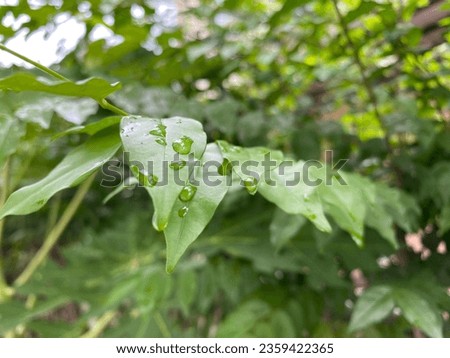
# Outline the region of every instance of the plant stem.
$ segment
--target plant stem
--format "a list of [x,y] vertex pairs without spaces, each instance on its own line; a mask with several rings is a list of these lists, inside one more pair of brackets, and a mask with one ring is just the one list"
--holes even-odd
[[49,233],[41,247],[23,271],[15,281],[13,286],[19,287],[25,284],[31,277],[38,267],[42,264],[73,217],[89,189],[96,175],[93,175],[85,181],[79,188],[67,207],[59,220]]
[[[358,68],[360,73],[363,85],[368,95],[370,103],[372,104],[375,115],[381,127],[385,132],[387,136],[388,131],[378,107],[378,102],[375,93],[372,88],[369,80],[366,74],[366,67],[363,62],[360,55],[359,50],[355,45],[352,39],[347,25],[342,14],[339,9],[338,4],[338,0],[332,0],[336,14],[338,18],[342,31],[345,37],[347,42],[351,49],[353,53],[353,57]],[[386,142],[389,148],[389,141],[387,137],[385,137]]]
[[57,72],[52,70],[49,68],[37,62],[30,59],[25,56],[18,53],[10,49],[2,44],[0,44],[0,50],[2,50],[9,53],[14,56],[19,58],[28,63],[31,64],[42,71],[58,79],[69,82],[71,81]]
[[114,319],[118,312],[114,311],[108,311],[102,315],[97,321],[93,327],[87,332],[84,334],[79,337],[81,338],[95,338],[99,336],[113,319]]
[[168,327],[164,319],[159,311],[158,311],[154,313],[154,318],[164,338],[171,338],[172,336]]
[[57,193],[53,199],[49,209],[49,213],[47,221],[46,228],[45,237],[47,237],[53,228],[55,226],[58,219],[58,216],[61,204],[61,193]]
[[[8,286],[4,275],[3,266],[2,244],[3,238],[4,227],[5,219],[1,219],[0,222],[0,303],[3,297],[8,296]],[[0,207],[2,207],[6,201],[8,195],[9,187],[9,180],[10,158],[8,157],[5,163],[2,171],[1,182],[2,189],[0,195]]]
[[103,108],[111,111],[115,113],[123,116],[127,116],[128,114],[127,112],[121,109],[110,103],[104,98],[102,100],[98,101],[99,105]]
[[[40,70],[51,76],[63,81],[68,82],[74,82],[55,71],[31,59],[12,50],[0,43],[0,50],[7,52],[14,56],[19,58],[24,61],[34,66]],[[127,112],[121,109],[110,103],[104,98],[100,100],[93,98],[103,108],[111,111],[119,115],[125,116],[129,114]]]

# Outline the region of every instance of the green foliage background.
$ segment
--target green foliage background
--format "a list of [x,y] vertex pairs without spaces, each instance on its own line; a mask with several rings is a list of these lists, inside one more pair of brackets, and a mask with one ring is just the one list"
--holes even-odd
[[[0,7],[0,18],[22,19],[13,27],[0,24],[0,56],[7,56],[8,41],[22,31],[52,33],[65,18],[76,18],[87,30],[73,51],[64,54],[51,70],[0,68],[0,220],[0,334],[7,337],[407,337],[415,336],[450,337],[450,265],[447,248],[450,243],[450,117],[448,16],[435,25],[443,27],[443,43],[426,47],[422,30],[412,25],[410,20],[427,1],[324,1],[237,1],[233,0],[165,3],[178,13],[162,12],[162,1],[101,1],[25,2]],[[198,188],[185,219],[177,219],[179,187],[170,186],[157,192],[154,188],[136,186],[141,177],[122,156],[123,149],[133,157],[159,160],[166,155],[157,144],[143,146],[145,131],[126,136],[132,125],[152,128],[163,122],[168,132],[193,136],[199,159],[260,160],[269,151],[280,161],[290,161],[300,170],[306,160],[319,160],[330,166],[340,159],[349,159],[343,170],[333,174],[332,183],[312,190],[305,185],[272,188],[233,169],[249,190],[237,182],[229,189]],[[100,185],[103,175],[92,176],[110,159],[126,173],[127,178],[117,178],[115,190]],[[90,37],[102,25],[115,35],[115,42]],[[314,178],[326,178],[323,170],[315,171]],[[142,117],[122,117],[128,113]]]

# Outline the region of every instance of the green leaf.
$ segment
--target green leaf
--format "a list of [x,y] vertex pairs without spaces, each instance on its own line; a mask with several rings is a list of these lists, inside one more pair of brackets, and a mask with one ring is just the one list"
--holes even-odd
[[74,124],[82,124],[90,116],[96,113],[98,109],[98,105],[95,101],[90,98],[77,98],[75,99],[68,99],[57,101],[55,108],[55,112],[61,117],[67,121]]
[[259,300],[252,300],[242,304],[233,312],[227,316],[224,322],[220,325],[217,333],[217,337],[224,338],[231,338],[236,337],[243,338],[261,318],[267,316],[270,312],[270,307],[266,302]]
[[341,173],[345,183],[341,183],[337,178],[333,176],[328,184],[325,179],[324,184],[319,187],[319,193],[325,208],[325,212],[330,215],[339,226],[350,234],[357,245],[362,247],[364,240],[364,221],[366,213],[366,203],[362,200],[363,194],[363,190],[354,179],[351,175]]
[[0,333],[5,333],[19,325],[23,324],[58,307],[69,301],[67,297],[60,296],[60,297],[53,298],[47,301],[37,303],[32,309],[27,309],[22,302],[14,301],[9,301],[0,305]]
[[22,92],[14,96],[10,96],[11,100],[15,102],[17,109],[14,114],[17,117],[25,121],[39,124],[43,128],[48,129],[50,126],[50,121],[56,112],[60,117],[69,122],[75,124],[81,124],[91,115],[97,112],[98,105],[92,98],[73,98],[50,96],[46,94],[25,92]]
[[9,115],[0,113],[0,169],[2,168],[6,158],[15,152],[19,143],[20,139],[24,134],[25,132],[22,124]]
[[376,2],[370,1],[362,1],[359,6],[355,9],[350,11],[345,15],[344,20],[346,23],[350,23],[355,20],[364,15],[371,12],[378,5]]
[[[234,171],[243,181],[250,179],[255,179],[262,182],[266,174],[277,167],[283,158],[283,153],[279,151],[270,149],[263,147],[258,147],[246,148],[233,145],[225,141],[220,140],[216,142],[220,149],[224,158],[228,160]],[[274,162],[269,164],[269,160]]]
[[44,178],[36,183],[22,188],[13,193],[8,199],[5,204],[0,210],[0,219],[9,215],[25,215],[39,210],[53,195],[62,190],[71,187],[100,167],[112,157],[120,147],[120,141],[116,133],[103,136],[93,137],[89,140],[73,150]]
[[205,114],[208,120],[208,123],[213,126],[214,129],[217,129],[221,132],[229,136],[234,135],[237,131],[238,125],[237,125],[239,117],[238,113],[241,108],[241,103],[228,97],[220,101],[216,101],[208,104],[205,109]]
[[380,183],[376,183],[376,192],[377,202],[382,203],[387,213],[397,225],[407,232],[414,232],[419,229],[418,225],[420,212],[421,212],[420,208],[414,198],[406,193],[398,189],[392,188]]
[[76,82],[56,81],[41,77],[37,77],[29,73],[18,72],[10,76],[0,79],[0,89],[3,89],[17,91],[36,91],[50,93],[59,95],[81,97],[90,97],[97,100],[100,100],[106,97],[110,94],[118,90],[121,86],[119,82],[111,84],[100,78],[93,77],[88,79]]
[[296,338],[297,336],[295,327],[298,322],[294,322],[290,315],[286,312],[279,309],[275,311],[271,314],[270,322],[271,320],[271,326],[274,332],[276,337],[285,338]]
[[197,180],[196,190],[194,195],[189,201],[183,201],[180,190],[176,193],[181,195],[177,197],[170,215],[169,224],[164,231],[167,247],[167,262],[166,267],[168,272],[172,272],[176,264],[189,245],[200,235],[213,216],[216,209],[224,197],[228,190],[227,181],[227,176],[223,176],[218,173],[218,168],[222,162],[223,158],[216,144],[211,143],[207,146],[202,160],[204,164],[209,163],[215,163],[218,165],[209,167],[205,166],[196,168],[191,179]]
[[319,186],[306,182],[303,177],[306,169],[306,162],[300,161],[296,163],[288,162],[290,164],[276,169],[270,172],[270,181],[266,174],[266,180],[260,182],[258,189],[262,196],[279,207],[288,214],[301,214],[309,220],[320,230],[326,232],[331,232],[331,228],[329,223],[325,216],[323,207],[317,191]]
[[274,214],[274,216],[270,225],[270,238],[271,242],[275,247],[276,249],[280,249],[285,245],[297,234],[300,229],[306,222],[305,218],[300,215],[292,215],[288,214],[280,209],[277,209]]
[[52,138],[53,140],[57,139],[66,135],[83,133],[91,136],[94,135],[102,130],[110,127],[119,124],[122,118],[121,116],[109,116],[98,121],[88,124],[84,126],[77,126],[70,128],[67,130],[57,134]]
[[375,286],[366,290],[356,303],[350,320],[349,331],[353,332],[357,330],[363,329],[373,324],[381,321],[390,314],[395,305],[392,295],[392,288],[388,286]]
[[447,204],[442,210],[438,220],[439,226],[439,235],[441,236],[445,234],[450,228],[450,204]]
[[197,276],[193,270],[188,270],[190,271],[185,271],[181,272],[177,279],[178,283],[176,293],[178,301],[185,316],[189,318],[190,307],[193,303],[195,299],[197,292]]
[[425,333],[431,337],[438,338],[443,338],[443,322],[439,311],[435,308],[423,297],[412,290],[404,288],[395,288],[393,292],[393,296],[397,305],[399,306],[402,311],[403,316],[413,325],[421,329]]
[[123,191],[127,189],[130,190],[135,188],[139,183],[138,179],[134,177],[128,177],[112,191],[105,197],[102,203],[107,204],[110,200]]
[[363,196],[363,200],[361,200],[365,205],[366,209],[365,222],[366,225],[378,231],[378,233],[396,249],[398,248],[398,242],[397,242],[393,226],[394,222],[390,213],[387,209],[387,205],[382,196],[378,195],[379,191],[389,189],[388,187],[381,183],[377,183],[373,182],[368,179],[356,174],[350,173],[345,173],[343,178],[346,180],[349,185],[359,189]]
[[[146,117],[128,116],[121,120],[121,137],[125,152],[129,154],[130,168],[134,169],[134,175],[145,181],[145,188],[152,198],[155,209],[153,224],[156,230],[162,231],[167,227],[173,206],[183,186],[181,183],[186,183],[189,177],[189,155],[193,154],[192,162],[201,158],[206,147],[206,135],[200,123],[192,119],[177,117],[165,119],[154,119]],[[168,166],[175,163],[185,163],[178,171]],[[174,180],[178,177],[178,183]]]
[[56,98],[50,98],[45,95],[33,93],[20,93],[15,96],[10,98],[18,103],[21,99],[23,102],[17,109],[13,114],[19,119],[24,121],[38,124],[41,128],[47,129],[50,127],[50,123],[54,113],[55,101]]

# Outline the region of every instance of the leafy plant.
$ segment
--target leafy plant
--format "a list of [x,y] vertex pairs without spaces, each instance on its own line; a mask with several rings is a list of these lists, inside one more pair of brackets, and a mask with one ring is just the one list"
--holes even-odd
[[[422,49],[420,29],[405,25],[417,10],[417,3],[340,2],[306,1],[300,2],[226,1],[221,5],[209,1],[185,11],[181,18],[195,18],[206,33],[194,34],[187,24],[173,25],[158,23],[158,8],[148,4],[90,2],[88,11],[68,0],[58,9],[56,5],[1,7],[0,15],[30,18],[14,29],[0,27],[4,41],[22,27],[34,32],[47,23],[56,23],[59,11],[82,20],[88,30],[73,53],[66,54],[58,73],[0,43],[0,49],[32,65],[42,73],[2,70],[0,81],[0,164],[2,171],[0,206],[0,332],[6,336],[136,336],[296,337],[301,336],[449,336],[449,268],[447,255],[450,198],[446,185],[449,173],[448,79],[445,75],[445,45]],[[97,26],[106,27],[124,41],[111,45],[89,36]]]

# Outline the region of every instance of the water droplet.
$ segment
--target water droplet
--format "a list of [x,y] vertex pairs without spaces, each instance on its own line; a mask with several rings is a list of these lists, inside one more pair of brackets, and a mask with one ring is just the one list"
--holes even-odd
[[131,168],[130,169],[133,174],[137,177],[139,176],[140,172],[139,173],[139,168],[137,166],[133,165],[129,167]]
[[193,141],[190,137],[184,136],[179,139],[174,141],[172,144],[173,150],[180,154],[188,154],[190,153],[193,142]]
[[168,166],[174,170],[179,170],[186,166],[186,161],[182,160],[177,162],[173,162]]
[[247,190],[249,194],[254,195],[257,191],[257,182],[256,178],[252,177],[251,177],[244,179],[244,185]]
[[162,124],[159,124],[155,127],[148,133],[156,136],[165,138],[167,133],[166,130],[166,126]]
[[158,177],[154,175],[151,175],[148,179],[148,186],[153,187],[158,183]]
[[189,184],[188,184],[182,189],[179,195],[179,199],[184,202],[187,202],[192,200],[197,190],[197,188],[196,187]]
[[152,187],[156,185],[158,181],[158,177],[154,175],[147,176],[147,175],[141,172],[137,166],[134,165],[130,167],[130,169],[135,177],[138,179],[140,185],[143,186],[147,186]]
[[315,220],[317,217],[317,215],[313,214],[309,214],[308,217],[308,219],[313,220]]
[[178,216],[182,218],[184,218],[187,214],[189,210],[190,209],[186,206],[183,206],[182,208],[178,210]]
[[164,230],[167,226],[167,221],[157,217],[158,216],[154,214],[152,218],[152,224],[155,229],[156,230],[160,232]]
[[232,165],[229,161],[229,160],[225,158],[223,161],[222,165],[218,168],[218,173],[223,176],[230,175],[232,170]]
[[165,138],[162,138],[160,137],[155,140],[156,142],[157,143],[164,146],[167,145],[167,142]]
[[309,202],[310,200],[309,194],[308,193],[304,193],[303,196],[303,198],[305,202]]

